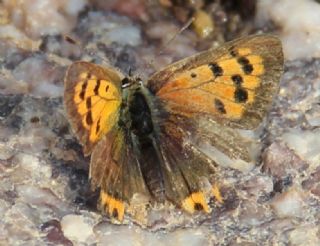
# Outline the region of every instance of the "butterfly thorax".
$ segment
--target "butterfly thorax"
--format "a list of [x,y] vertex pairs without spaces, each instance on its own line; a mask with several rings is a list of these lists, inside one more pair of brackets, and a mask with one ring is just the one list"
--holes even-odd
[[142,81],[138,78],[133,78],[127,77],[123,80],[122,91],[122,95],[123,95],[121,108],[120,111],[120,124],[125,127],[137,136],[141,137],[145,137],[153,133],[154,128],[153,125],[152,116],[150,106],[147,97],[147,89],[143,86]]
[[131,121],[131,129],[133,133],[139,136],[146,136],[152,133],[154,128],[153,129],[153,124],[152,120],[151,111],[146,99],[145,95],[139,90],[135,90],[137,91],[134,91],[132,96],[132,100],[129,106],[129,109]]

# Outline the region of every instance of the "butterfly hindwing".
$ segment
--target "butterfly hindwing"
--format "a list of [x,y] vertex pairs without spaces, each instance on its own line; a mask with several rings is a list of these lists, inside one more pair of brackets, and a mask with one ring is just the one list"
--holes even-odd
[[104,211],[111,217],[119,221],[123,221],[125,210],[130,209],[133,214],[134,212],[134,204],[132,204],[132,200],[135,195],[143,196],[149,202],[149,193],[140,169],[140,165],[133,152],[129,137],[125,131],[119,128],[115,128],[103,137],[96,146],[93,151],[91,156],[90,175],[91,182],[93,190],[100,187],[100,208]]
[[166,182],[166,195],[168,199],[190,213],[197,211],[209,212],[210,209],[207,203],[208,197],[205,193],[201,184],[204,178],[211,179],[214,172],[213,163],[191,143],[186,141],[188,137],[188,133],[194,126],[193,121],[180,116],[171,115],[160,124],[161,131],[160,138],[161,145],[159,145],[159,148],[164,161],[163,169],[164,171],[164,178]]
[[64,100],[68,116],[76,135],[84,147],[85,154],[90,154],[94,145],[100,140],[102,136],[111,130],[118,120],[121,101],[120,87],[121,83],[121,76],[113,70],[109,69],[87,62],[74,62],[68,69],[65,78],[65,83]]
[[167,109],[189,117],[194,117],[197,115],[205,114],[210,116],[221,123],[234,127],[245,129],[251,129],[256,127],[261,121],[273,97],[279,86],[279,81],[283,68],[283,57],[280,39],[270,35],[257,35],[243,38],[227,43],[219,48],[203,52],[173,64],[157,73],[150,78],[148,82],[148,86],[153,93],[165,104]]

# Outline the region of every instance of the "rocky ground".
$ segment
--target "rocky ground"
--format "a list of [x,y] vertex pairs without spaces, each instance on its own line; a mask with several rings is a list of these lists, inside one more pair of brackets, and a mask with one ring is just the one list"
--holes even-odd
[[[192,1],[182,4],[171,0],[153,1],[132,0],[128,1],[99,1],[73,0],[65,1],[41,0],[9,1],[3,0],[0,6],[0,215],[0,245],[320,245],[320,58],[320,36],[318,31],[320,4],[312,0],[255,1],[251,0],[231,1]],[[282,39],[285,55],[285,70],[280,85],[280,90],[260,132],[262,150],[256,166],[227,167],[221,168],[220,175],[231,190],[224,205],[216,207],[211,215],[190,217],[172,208],[163,218],[154,217],[152,222],[145,224],[128,221],[126,225],[114,225],[96,210],[97,193],[91,192],[88,181],[88,158],[84,158],[81,147],[70,131],[62,103],[63,81],[66,68],[75,60],[86,60],[114,66],[127,74],[130,69],[144,79],[157,70],[177,60],[240,36],[260,32],[274,33]],[[185,30],[181,29],[193,14],[196,22]],[[76,40],[77,45],[65,41],[66,34]]]

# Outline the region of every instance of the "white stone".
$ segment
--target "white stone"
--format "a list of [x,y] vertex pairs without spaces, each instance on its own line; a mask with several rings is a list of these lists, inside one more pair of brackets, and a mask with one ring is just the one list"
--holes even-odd
[[141,36],[140,29],[136,28],[138,27],[130,26],[121,26],[123,27],[118,27],[110,30],[108,33],[108,41],[111,42],[116,42],[122,45],[127,45],[136,46],[140,44],[141,42]]
[[24,169],[33,174],[33,179],[38,180],[42,180],[42,182],[45,178],[49,179],[51,177],[52,173],[52,168],[44,162],[39,159],[41,158],[30,154],[20,153],[19,153],[15,156],[15,160],[19,163],[20,167]]
[[257,22],[262,26],[268,21],[273,21],[282,31],[281,38],[283,42],[284,53],[286,58],[291,60],[301,58],[320,57],[320,34],[319,30],[320,22],[320,4],[313,0],[284,0],[280,1],[276,0],[261,0],[256,2],[258,3],[257,11]]
[[306,226],[302,226],[295,229],[289,232],[289,237],[290,245],[297,246],[307,245],[310,246],[316,246],[320,245],[320,240],[317,234],[319,234],[319,227],[312,225],[308,225]]
[[194,246],[209,245],[209,241],[207,235],[202,230],[198,229],[183,229],[172,233],[168,235],[167,239],[167,243],[164,245],[183,245]]
[[272,200],[271,205],[274,210],[278,216],[278,217],[282,218],[291,217],[299,217],[303,216],[304,210],[303,208],[305,204],[304,203],[304,197],[302,191],[301,191],[297,189],[293,188],[277,196]]
[[76,16],[82,9],[86,6],[87,2],[86,0],[67,0],[69,1],[65,1],[65,10],[68,14]]
[[72,1],[52,0],[29,0],[17,1],[5,0],[3,3],[4,7],[10,11],[10,15],[12,23],[17,27],[27,33],[27,35],[33,38],[38,38],[42,35],[46,35],[50,34],[52,35],[60,33],[68,33],[73,27],[74,23],[76,23],[76,17],[78,13],[82,10],[85,5],[85,0]]
[[296,154],[300,156],[301,158],[302,159],[307,161],[314,165],[315,167],[318,166],[320,159],[320,129],[314,130],[304,130],[292,129],[287,132],[288,133],[283,134],[283,139],[286,143],[290,149],[294,150]]
[[92,225],[89,224],[82,215],[80,215],[70,214],[63,217],[61,221],[61,225],[64,236],[73,241],[83,243],[91,237],[93,236],[93,232]]

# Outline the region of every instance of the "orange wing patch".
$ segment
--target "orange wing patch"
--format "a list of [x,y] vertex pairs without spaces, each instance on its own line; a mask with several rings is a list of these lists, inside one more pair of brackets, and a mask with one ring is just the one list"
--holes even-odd
[[237,51],[240,56],[244,56],[248,55],[252,53],[252,50],[249,48],[239,48]]
[[223,198],[220,191],[219,187],[215,184],[215,185],[212,186],[211,192],[213,196],[219,203],[223,203]]
[[203,211],[207,213],[211,212],[210,211],[210,209],[205,199],[205,196],[203,192],[195,192],[191,194],[182,201],[182,206],[184,210],[192,214],[193,213],[196,211]]
[[109,131],[113,126],[117,119],[117,112],[119,108],[120,104],[120,94],[117,88],[109,81],[101,79],[97,79],[95,76],[88,78],[86,73],[81,73],[78,79],[84,79],[76,85],[74,93],[74,102],[77,106],[78,113],[82,116],[82,123],[84,128],[90,131],[89,138],[90,141],[93,142],[97,141],[101,136],[103,134]]
[[199,112],[218,115],[232,119],[240,119],[244,113],[246,105],[251,104],[255,101],[255,90],[260,87],[261,81],[260,77],[264,72],[263,57],[252,53],[251,49],[247,48],[241,48],[223,56],[215,62],[203,65],[180,73],[175,76],[164,86],[157,92],[157,96],[165,100],[170,104],[172,108],[178,108],[182,106],[189,113],[195,113]]
[[102,191],[101,190],[100,197],[101,205],[105,207],[105,211],[110,217],[115,219],[121,222],[122,220],[123,222],[125,207],[124,202],[111,196],[106,193]]
[[119,110],[121,102],[121,93],[120,89],[121,79],[121,75],[110,69],[106,68],[87,62],[75,62],[68,68],[65,78],[65,83],[64,100],[69,118],[75,133],[80,141],[84,146],[84,152],[87,156],[91,151],[94,146],[102,136],[111,130],[117,122],[119,115]]

